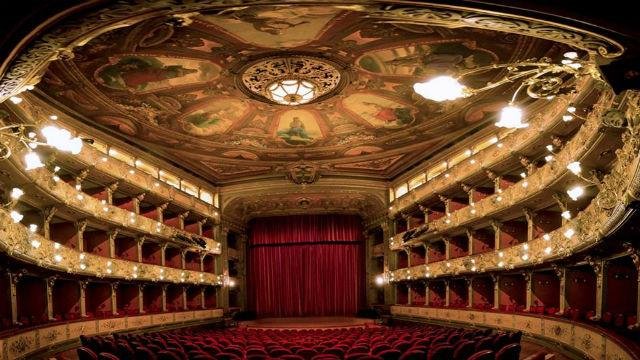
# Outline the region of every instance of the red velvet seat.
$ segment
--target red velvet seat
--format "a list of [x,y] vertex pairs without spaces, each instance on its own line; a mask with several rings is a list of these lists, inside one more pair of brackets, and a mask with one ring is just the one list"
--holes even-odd
[[508,344],[500,349],[497,353],[496,356],[496,360],[519,360],[521,349],[521,345],[519,344]]
[[79,360],[97,360],[98,358],[96,354],[91,350],[88,348],[82,346],[77,349],[77,352]]
[[495,354],[493,351],[489,350],[485,350],[477,352],[471,356],[468,360],[495,360]]

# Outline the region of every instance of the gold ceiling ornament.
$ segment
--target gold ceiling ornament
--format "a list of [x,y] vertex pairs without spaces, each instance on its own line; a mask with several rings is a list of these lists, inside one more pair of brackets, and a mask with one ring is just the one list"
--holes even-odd
[[[528,127],[529,123],[523,120],[523,110],[515,104],[521,92],[525,92],[528,97],[535,99],[552,99],[556,96],[566,94],[575,91],[575,79],[585,76],[592,76],[595,80],[603,81],[591,56],[582,56],[573,50],[563,54],[563,58],[555,63],[551,58],[531,59],[513,63],[495,64],[479,67],[460,73],[456,76],[444,75],[434,77],[414,84],[413,89],[419,95],[429,100],[439,102],[455,100],[472,96],[508,84],[519,83],[507,105],[502,109],[499,121],[495,123],[496,126],[515,129]],[[466,86],[462,83],[477,74],[496,70],[506,70],[506,74],[501,79],[487,83],[483,86],[474,88]]]
[[327,60],[305,55],[282,55],[254,62],[244,69],[240,76],[242,86],[248,93],[261,100],[282,105],[293,106],[309,103],[336,92],[344,82],[342,74],[337,65]]

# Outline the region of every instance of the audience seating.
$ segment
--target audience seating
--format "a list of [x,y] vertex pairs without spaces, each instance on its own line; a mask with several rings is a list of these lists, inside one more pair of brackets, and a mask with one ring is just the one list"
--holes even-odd
[[490,330],[466,329],[457,329],[431,325],[414,324],[387,327],[379,326],[363,328],[310,330],[270,330],[239,328],[221,329],[188,329],[154,333],[105,336],[80,337],[82,345],[77,351],[80,360],[191,360],[244,360],[273,359],[296,360],[333,360],[338,359],[361,360],[464,360],[468,359],[483,360],[491,359],[502,360],[515,360],[519,357],[521,333],[494,332]]

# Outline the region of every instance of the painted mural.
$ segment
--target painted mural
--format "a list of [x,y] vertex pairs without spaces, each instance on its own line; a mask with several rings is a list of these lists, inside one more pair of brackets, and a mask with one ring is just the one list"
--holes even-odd
[[169,87],[210,81],[219,75],[220,70],[218,66],[208,62],[173,58],[141,56],[125,56],[120,58],[116,58],[114,63],[100,67],[96,73],[96,79],[103,85],[113,89],[140,92],[157,90]]
[[358,60],[358,65],[363,69],[372,73],[394,75],[427,77],[439,74],[454,73],[487,65],[498,59],[491,52],[478,48],[473,42],[465,41],[458,42],[450,42],[430,44],[429,43],[378,50],[367,53]]
[[226,16],[202,15],[201,19],[219,27],[246,43],[267,48],[290,48],[304,45],[316,39],[328,23],[339,13],[339,9],[328,6],[294,6],[288,7],[271,6],[267,7],[251,7],[230,13]]
[[346,97],[343,101],[343,105],[347,110],[366,121],[370,125],[376,128],[398,128],[407,126],[414,122],[416,110],[412,107],[402,104],[398,102],[379,95],[368,93],[356,93]]
[[190,134],[198,136],[206,136],[223,133],[229,129],[235,121],[243,117],[248,109],[247,105],[240,100],[228,98],[219,98],[208,101],[208,105],[204,108],[198,110],[188,114],[182,121],[184,130]]
[[[113,130],[129,140],[140,140],[166,158],[201,169],[216,182],[258,175],[283,177],[289,163],[301,161],[317,163],[321,171],[348,175],[390,177],[432,153],[437,146],[464,136],[470,128],[489,133],[494,104],[505,99],[499,94],[483,94],[468,99],[463,106],[422,101],[413,91],[412,84],[432,74],[453,73],[515,58],[523,59],[563,54],[562,46],[540,40],[470,28],[447,29],[430,26],[384,22],[375,16],[378,7],[301,5],[293,6],[256,5],[231,7],[216,12],[182,14],[177,22],[175,17],[157,18],[105,33],[74,49],[74,55],[52,62],[39,85],[45,93],[81,113],[89,120]],[[271,103],[259,94],[247,92],[242,80],[246,71],[266,58],[305,58],[325,60],[345,81],[317,101],[293,107]],[[477,80],[484,83],[493,80],[494,74],[480,73]]]
[[277,131],[276,133],[279,138],[290,145],[306,145],[312,143],[323,136],[316,118],[311,112],[304,110],[290,110],[282,114],[279,118]]

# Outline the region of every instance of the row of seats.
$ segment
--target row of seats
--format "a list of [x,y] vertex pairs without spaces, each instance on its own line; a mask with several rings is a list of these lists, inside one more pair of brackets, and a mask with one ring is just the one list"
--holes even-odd
[[386,327],[380,326],[364,328],[311,330],[265,330],[240,328],[234,329],[185,330],[138,335],[122,335],[90,337],[81,337],[82,346],[78,350],[79,360],[116,359],[163,360],[207,360],[211,359],[242,360],[248,359],[325,360],[347,359],[352,360],[493,360],[519,360],[521,332],[493,332],[489,330],[467,330],[417,324]]

